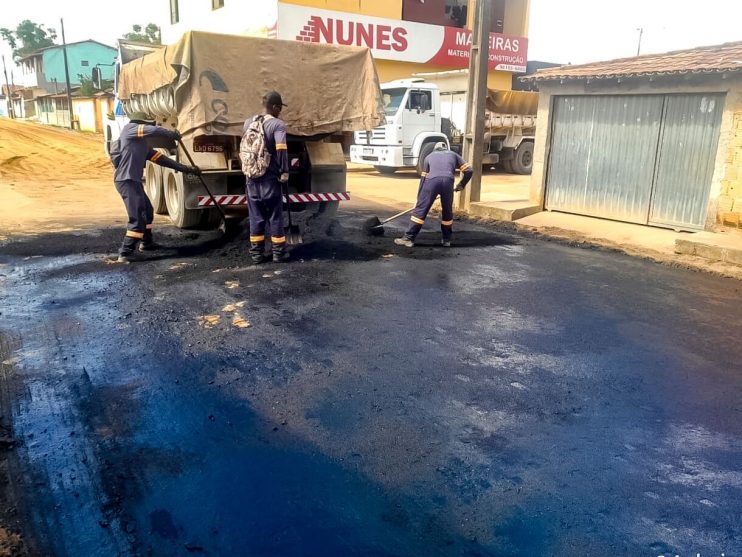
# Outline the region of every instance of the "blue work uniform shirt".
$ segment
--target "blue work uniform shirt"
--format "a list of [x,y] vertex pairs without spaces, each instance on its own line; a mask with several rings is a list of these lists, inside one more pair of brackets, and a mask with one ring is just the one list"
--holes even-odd
[[454,179],[457,170],[465,173],[469,168],[469,166],[460,155],[452,151],[447,150],[445,151],[434,151],[425,159],[423,176],[429,179],[442,177]]
[[158,126],[133,122],[129,122],[123,127],[119,140],[119,148],[117,152],[110,154],[115,168],[114,181],[121,182],[129,180],[141,182],[147,159],[160,165],[181,170],[183,166],[169,159],[150,147],[147,141],[147,137],[165,137],[174,140],[177,136],[174,132]]

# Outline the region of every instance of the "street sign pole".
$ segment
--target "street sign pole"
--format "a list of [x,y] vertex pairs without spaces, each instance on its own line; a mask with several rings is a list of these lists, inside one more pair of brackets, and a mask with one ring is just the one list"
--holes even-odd
[[489,56],[489,38],[491,26],[491,0],[477,0],[473,31],[468,78],[466,126],[463,149],[463,158],[471,165],[474,174],[468,187],[459,194],[458,208],[468,211],[471,203],[479,201],[481,193],[482,165],[484,142],[484,132]]

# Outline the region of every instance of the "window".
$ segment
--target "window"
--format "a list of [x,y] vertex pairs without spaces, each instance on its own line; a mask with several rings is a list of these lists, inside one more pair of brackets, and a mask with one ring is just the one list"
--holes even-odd
[[432,91],[411,90],[406,107],[409,110],[414,110],[420,113],[428,111],[432,108]]
[[[469,15],[470,0],[403,0],[403,20],[436,25],[459,28],[466,28]],[[505,0],[491,0],[491,32],[502,33],[504,28]],[[472,9],[477,9],[475,4]]]
[[81,62],[81,66],[84,67],[88,67],[89,65],[89,61],[85,60],[82,60]]
[[171,24],[177,24],[179,21],[179,13],[178,0],[170,0],[170,14]]
[[212,10],[214,10],[225,7],[224,6],[224,0],[212,0]]
[[384,89],[382,92],[383,104],[387,116],[392,116],[396,114],[408,89],[402,88],[395,88],[393,89]]

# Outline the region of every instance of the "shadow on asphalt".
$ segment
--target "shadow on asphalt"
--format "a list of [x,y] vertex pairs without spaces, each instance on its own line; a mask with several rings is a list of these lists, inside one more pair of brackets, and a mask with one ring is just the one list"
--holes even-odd
[[[464,230],[455,232],[452,248],[443,248],[440,244],[440,234],[433,230],[424,230],[419,237],[415,248],[404,248],[394,244],[393,239],[402,235],[404,231],[387,227],[383,237],[369,237],[353,224],[348,223],[330,237],[323,236],[295,246],[289,246],[290,259],[297,260],[372,261],[392,254],[405,258],[430,260],[455,255],[462,249],[471,249],[513,245],[520,243],[519,238],[483,230]],[[205,257],[219,257],[244,263],[248,261],[248,239],[246,229],[238,229],[223,235],[217,231],[201,232],[188,232],[166,227],[156,236],[165,246],[161,251],[139,255],[141,263],[176,259]],[[78,255],[96,255],[104,253],[115,257],[121,238],[121,230],[117,229],[103,229],[94,234],[55,233],[16,240],[3,245],[0,256],[19,257],[62,257]],[[98,262],[86,261],[77,265],[65,266],[63,274],[87,270]]]

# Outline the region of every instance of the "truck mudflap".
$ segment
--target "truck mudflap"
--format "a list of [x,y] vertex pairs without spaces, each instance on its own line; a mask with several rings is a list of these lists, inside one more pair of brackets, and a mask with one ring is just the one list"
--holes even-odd
[[[350,192],[339,192],[337,193],[298,193],[289,195],[291,203],[305,203],[329,201],[350,201]],[[247,195],[215,195],[214,198],[219,206],[243,206],[247,205]],[[198,207],[212,207],[215,205],[213,200],[208,196],[198,196]],[[284,202],[286,201],[284,195]]]

